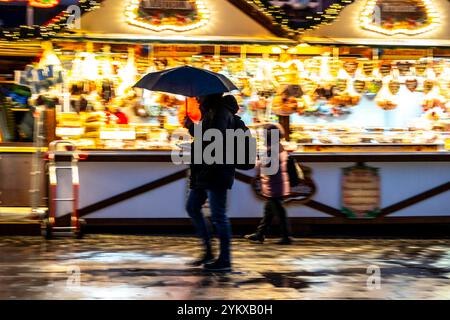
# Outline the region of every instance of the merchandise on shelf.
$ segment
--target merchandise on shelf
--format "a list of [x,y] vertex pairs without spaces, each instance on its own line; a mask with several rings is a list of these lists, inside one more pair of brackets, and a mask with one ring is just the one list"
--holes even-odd
[[[187,114],[193,121],[199,121],[201,116],[195,99],[131,88],[135,80],[146,73],[188,64],[224,74],[238,86],[240,92],[235,94],[241,107],[239,113],[251,126],[277,120],[277,116],[290,116],[292,128],[291,140],[299,144],[340,145],[430,144],[443,142],[440,122],[449,118],[450,61],[443,59],[421,59],[416,61],[371,60],[367,58],[338,57],[328,54],[312,57],[289,56],[285,54],[256,56],[196,55],[189,56],[151,57],[143,55],[139,46],[129,47],[118,52],[110,46],[96,49],[89,43],[84,51],[77,49],[59,57],[67,75],[65,79],[70,98],[62,114],[58,115],[58,136],[62,138],[77,138],[79,143],[89,148],[135,148],[140,149],[177,148],[170,138],[171,133],[181,127]],[[382,123],[396,112],[405,112],[404,96],[410,94],[410,101],[417,101],[422,107],[422,113],[407,112],[409,118],[399,125],[396,119],[392,124]],[[387,112],[384,116],[378,114],[380,131],[372,125],[364,126],[363,109],[367,112]],[[409,123],[418,128],[402,135],[397,131],[390,131],[388,135],[384,129],[403,126],[406,131]],[[52,48],[47,48],[46,59],[54,58]],[[362,127],[355,131],[354,124],[356,120]],[[298,125],[303,123],[312,123],[299,130]],[[438,130],[436,135],[430,134]]]

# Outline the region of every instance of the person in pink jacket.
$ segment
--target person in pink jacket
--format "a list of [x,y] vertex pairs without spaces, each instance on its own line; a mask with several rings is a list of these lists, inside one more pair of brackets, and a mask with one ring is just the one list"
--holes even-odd
[[[286,210],[283,206],[283,199],[289,195],[290,191],[290,187],[288,169],[288,153],[284,149],[280,141],[284,136],[284,129],[278,124],[268,124],[264,126],[265,132],[265,142],[267,150],[266,156],[271,159],[275,159],[279,161],[278,169],[275,174],[268,175],[263,173],[261,169],[272,164],[261,156],[256,163],[257,174],[259,175],[261,183],[261,193],[266,199],[264,210],[264,216],[259,225],[255,233],[245,236],[246,239],[263,243],[267,232],[272,223],[274,216],[278,217],[282,236],[281,240],[277,244],[292,244]],[[272,138],[274,130],[278,130],[278,134]],[[278,152],[278,157],[271,153]],[[276,142],[276,146],[272,145]]]

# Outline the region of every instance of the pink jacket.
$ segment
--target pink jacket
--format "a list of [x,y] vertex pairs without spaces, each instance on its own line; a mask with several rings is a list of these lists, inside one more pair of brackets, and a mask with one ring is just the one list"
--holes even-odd
[[[260,174],[262,165],[262,159],[258,159],[256,164],[257,172],[260,176],[261,182],[261,192],[263,196],[271,198],[276,197],[284,197],[289,195],[290,191],[290,187],[288,171],[287,166],[288,154],[280,144],[279,153],[279,169],[277,173],[273,175],[266,175]],[[267,163],[265,167],[269,166]]]

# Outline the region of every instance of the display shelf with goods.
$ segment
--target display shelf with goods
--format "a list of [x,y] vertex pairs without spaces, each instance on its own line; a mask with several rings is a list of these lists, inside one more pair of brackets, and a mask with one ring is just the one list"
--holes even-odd
[[[266,49],[267,53],[248,54],[251,50],[247,47],[245,58],[240,54],[231,55],[232,48],[227,48],[227,54],[223,54],[216,48],[215,55],[201,55],[203,48],[198,46],[195,55],[178,55],[173,51],[171,56],[158,56],[159,50],[157,46],[152,47],[153,56],[149,57],[142,47],[121,47],[122,52],[111,53],[110,45],[94,53],[61,51],[61,59],[72,62],[66,78],[71,100],[68,112],[60,112],[57,116],[57,134],[62,138],[75,138],[80,147],[89,149],[115,147],[112,149],[165,149],[176,148],[176,144],[170,141],[172,130],[180,131],[185,113],[184,97],[131,89],[137,78],[152,70],[159,70],[186,64],[209,69],[227,75],[239,88],[241,92],[234,93],[241,107],[239,114],[253,128],[268,121],[276,121],[279,116],[290,117],[290,147],[298,151],[412,151],[444,151],[449,129],[449,103],[448,90],[450,63],[448,59],[427,57],[415,60],[376,60],[364,57],[360,58],[330,55],[331,49],[321,49],[326,53],[314,56],[290,53],[273,54],[278,47]],[[119,128],[116,143],[99,138],[104,130],[111,132]],[[147,142],[153,131],[166,133],[160,136],[160,144]],[[124,141],[120,137],[126,129],[139,133]]]
[[[153,131],[167,133],[164,137],[169,137],[173,130],[181,131],[180,125],[183,121],[186,112],[185,97],[159,93],[154,93],[131,88],[138,78],[149,72],[187,64],[226,74],[242,91],[236,95],[241,106],[240,114],[247,122],[262,121],[270,116],[267,109],[260,106],[260,98],[269,95],[273,88],[266,89],[268,82],[262,74],[261,66],[279,60],[279,53],[272,54],[273,47],[247,47],[244,55],[240,47],[182,46],[173,47],[171,54],[164,53],[168,46],[153,45],[151,49],[141,46],[132,47],[107,45],[95,53],[61,51],[61,60],[70,62],[66,79],[70,100],[66,112],[60,112],[57,117],[57,134],[62,138],[82,138],[78,141],[80,146],[102,148],[100,138],[102,131],[120,127],[139,131],[134,147],[147,149],[145,138],[151,136]],[[192,114],[198,107],[194,99],[189,99],[188,110],[190,116],[198,119],[198,115]],[[133,142],[129,141],[128,148],[133,148]],[[149,143],[148,146],[156,147],[154,143]],[[166,145],[166,141],[161,141],[161,145]],[[153,55],[149,58],[149,49]],[[227,52],[222,54],[221,49]],[[189,52],[195,52],[189,56]],[[87,74],[82,70],[88,70]]]

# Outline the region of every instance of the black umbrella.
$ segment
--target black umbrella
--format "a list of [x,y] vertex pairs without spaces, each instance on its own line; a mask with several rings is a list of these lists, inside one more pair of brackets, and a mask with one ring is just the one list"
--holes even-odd
[[150,90],[182,95],[188,97],[195,97],[228,92],[233,91],[238,89],[228,78],[221,74],[206,70],[189,66],[183,66],[162,71],[154,72],[147,74],[133,86],[136,87]]

